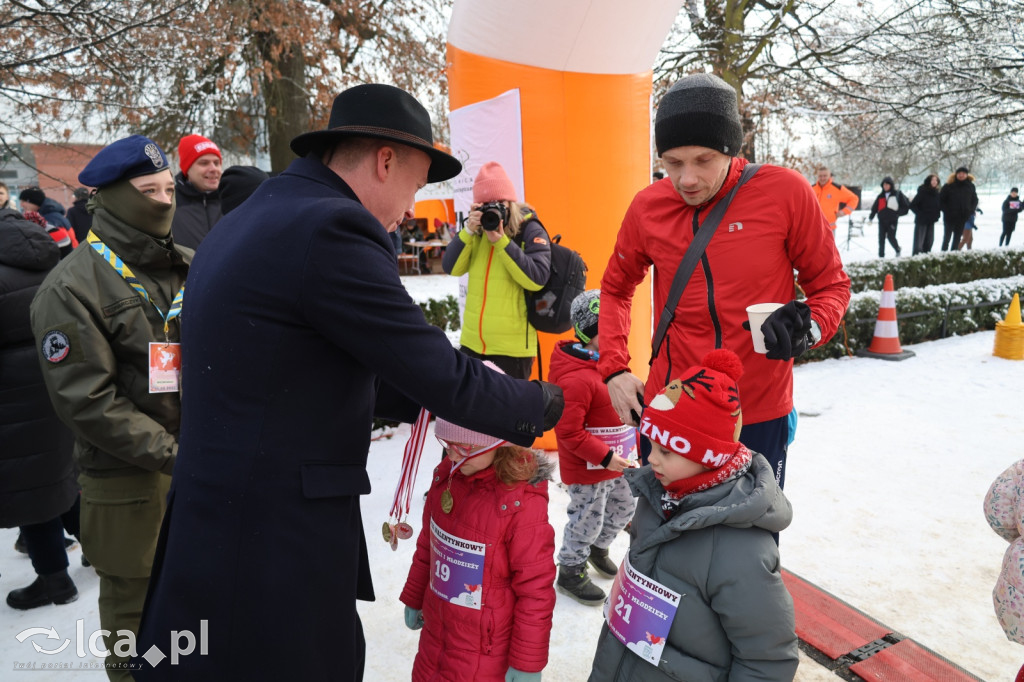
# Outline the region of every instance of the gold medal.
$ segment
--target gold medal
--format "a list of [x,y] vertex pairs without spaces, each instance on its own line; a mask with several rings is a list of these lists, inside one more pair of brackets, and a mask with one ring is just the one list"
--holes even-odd
[[453,498],[449,490],[444,490],[441,496],[441,507],[443,512],[447,514],[450,513],[453,507]]
[[382,535],[385,542],[391,542],[392,536],[392,531],[390,523],[384,522],[382,529]]

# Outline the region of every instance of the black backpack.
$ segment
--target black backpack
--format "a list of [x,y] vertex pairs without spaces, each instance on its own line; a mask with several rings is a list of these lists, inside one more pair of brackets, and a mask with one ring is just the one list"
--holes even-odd
[[[544,287],[537,291],[525,291],[527,320],[537,331],[554,334],[564,333],[572,328],[571,305],[574,298],[586,290],[586,275],[587,267],[579,253],[560,244],[561,234],[550,238],[551,257],[549,277]],[[535,215],[529,214],[524,217],[524,223],[530,220],[537,220]],[[517,243],[522,247],[522,231],[518,237]]]

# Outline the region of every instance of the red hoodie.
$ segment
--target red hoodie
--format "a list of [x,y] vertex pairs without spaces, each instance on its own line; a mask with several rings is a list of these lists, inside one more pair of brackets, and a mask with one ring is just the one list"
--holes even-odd
[[565,404],[562,415],[555,429],[559,458],[559,471],[562,482],[568,484],[591,484],[621,476],[621,473],[604,468],[588,469],[587,464],[600,465],[609,452],[609,446],[598,437],[587,431],[585,427],[622,427],[621,421],[612,406],[607,387],[603,382],[596,361],[583,359],[569,354],[563,349],[576,342],[572,340],[561,340],[554,348],[550,359],[549,380],[562,388]]
[[[739,383],[745,424],[758,423],[785,416],[792,410],[792,361],[769,360],[753,351],[750,333],[740,325],[747,319],[745,306],[763,302],[788,302],[794,298],[793,270],[798,270],[797,278],[822,334],[822,344],[833,336],[850,299],[850,281],[843,269],[834,238],[807,181],[795,171],[765,164],[738,192],[704,253],[706,261],[697,266],[685,289],[660,352],[646,382],[645,401],[649,401],[677,373],[698,362],[710,350],[721,346],[735,351],[744,363],[744,374]],[[695,232],[694,222],[704,221],[712,202],[698,207],[687,206],[668,178],[655,182],[636,195],[623,220],[612,256],[602,279],[600,320],[601,356],[597,367],[603,378],[629,368],[628,338],[631,303],[635,289],[653,264],[653,308],[657,317],[664,306],[673,276]],[[717,202],[737,181],[747,160],[734,158],[722,187],[713,201]],[[636,324],[649,325],[648,320],[637,320]]]

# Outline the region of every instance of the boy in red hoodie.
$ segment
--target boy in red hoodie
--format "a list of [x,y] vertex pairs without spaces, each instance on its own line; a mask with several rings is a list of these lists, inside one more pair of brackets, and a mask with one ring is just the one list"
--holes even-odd
[[602,577],[613,578],[618,570],[610,559],[608,548],[616,536],[632,518],[637,503],[621,475],[624,469],[634,466],[637,458],[637,436],[635,427],[623,425],[611,403],[607,389],[597,368],[600,289],[584,291],[573,300],[571,311],[577,341],[561,340],[553,350],[550,362],[550,380],[562,388],[566,407],[555,431],[558,447],[560,476],[570,495],[562,545],[557,557],[560,568],[556,588],[583,604],[600,605],[606,598],[605,592],[590,580],[587,570],[588,561]]

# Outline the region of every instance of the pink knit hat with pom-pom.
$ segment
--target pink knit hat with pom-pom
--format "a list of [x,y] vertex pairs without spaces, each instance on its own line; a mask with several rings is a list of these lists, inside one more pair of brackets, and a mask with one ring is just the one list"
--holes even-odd
[[484,164],[476,176],[473,187],[473,203],[484,203],[496,201],[516,201],[517,199],[515,187],[506,172],[500,164],[492,161]]
[[724,466],[741,447],[738,438],[743,423],[737,382],[743,372],[742,364],[737,355],[726,349],[716,349],[707,354],[700,365],[688,368],[656,395],[644,411],[640,431],[651,440],[686,458],[713,469]]

